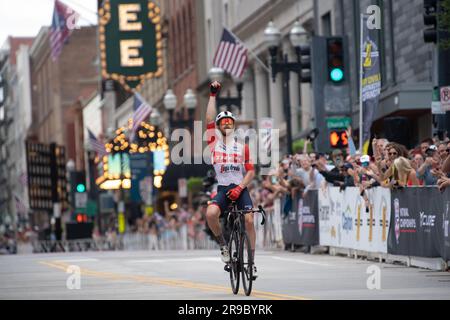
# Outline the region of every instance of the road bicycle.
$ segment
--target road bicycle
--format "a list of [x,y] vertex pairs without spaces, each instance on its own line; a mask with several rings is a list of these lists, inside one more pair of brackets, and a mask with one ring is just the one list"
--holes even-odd
[[238,210],[235,201],[229,206],[227,223],[231,230],[230,237],[228,245],[230,257],[230,262],[225,266],[225,270],[230,273],[230,277],[231,287],[234,294],[237,294],[239,290],[240,278],[240,273],[242,276],[242,282],[245,293],[247,297],[251,294],[252,286],[252,282],[255,280],[253,276],[253,260],[250,240],[245,228],[245,214],[252,213],[262,213],[262,220],[261,225],[264,225],[265,221],[265,212],[262,206],[259,206],[258,209],[244,210]]

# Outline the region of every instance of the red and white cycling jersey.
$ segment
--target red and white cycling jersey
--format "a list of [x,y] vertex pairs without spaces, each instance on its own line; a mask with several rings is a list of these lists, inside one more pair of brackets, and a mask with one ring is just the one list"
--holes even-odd
[[211,162],[213,165],[216,173],[216,177],[218,181],[218,185],[227,186],[231,184],[239,185],[243,180],[245,171],[254,170],[254,167],[250,160],[250,154],[248,145],[237,142],[235,139],[232,139],[233,143],[225,146],[224,139],[220,139],[216,136],[215,123],[212,122],[207,125],[207,141],[211,151]]

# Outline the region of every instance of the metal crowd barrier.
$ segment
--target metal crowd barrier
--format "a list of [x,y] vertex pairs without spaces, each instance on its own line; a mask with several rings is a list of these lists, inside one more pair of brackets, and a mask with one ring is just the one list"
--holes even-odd
[[[63,240],[59,241],[55,240],[35,241],[32,243],[33,253],[66,252],[88,251],[139,250],[209,250],[218,249],[218,245],[204,232],[197,233],[194,237],[188,235],[187,230],[187,226],[183,226],[178,231],[166,230],[159,235],[136,233],[128,233],[114,237],[101,237],[93,239],[67,240]],[[279,198],[275,203],[273,207],[266,209],[266,223],[261,226],[262,215],[255,215],[255,228],[257,236],[256,248],[274,249],[283,247],[281,215],[281,206]]]
[[36,241],[32,243],[33,253],[67,252],[88,251],[139,250],[205,250],[218,249],[218,245],[205,234],[202,234],[195,238],[189,237],[183,228],[178,232],[163,232],[160,236],[148,234],[134,233],[119,235],[114,239],[104,237],[93,239],[67,240],[55,241],[56,240]]
[[254,221],[255,225],[256,237],[256,247],[260,249],[274,249],[283,248],[284,246],[282,234],[281,209],[281,199],[274,200],[274,206],[269,208],[265,208],[266,216],[266,221],[264,225],[261,225],[262,217],[261,215],[255,215],[255,219]]

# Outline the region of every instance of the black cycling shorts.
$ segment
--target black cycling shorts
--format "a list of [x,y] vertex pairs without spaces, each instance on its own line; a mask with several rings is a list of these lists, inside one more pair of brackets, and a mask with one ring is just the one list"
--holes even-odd
[[[221,212],[221,216],[228,208],[232,201],[225,194],[230,190],[236,187],[238,185],[232,184],[228,186],[218,186],[216,196],[211,200],[210,204],[215,204],[220,207]],[[241,192],[240,197],[236,201],[237,206],[238,210],[250,210],[254,207],[249,193],[247,187]]]

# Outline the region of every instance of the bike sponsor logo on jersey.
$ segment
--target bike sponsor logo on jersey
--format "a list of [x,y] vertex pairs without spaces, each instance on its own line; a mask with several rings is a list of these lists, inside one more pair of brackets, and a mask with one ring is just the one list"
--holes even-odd
[[240,172],[241,168],[241,166],[239,165],[221,165],[220,169],[220,173],[236,172]]

